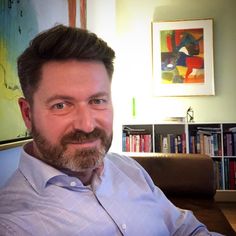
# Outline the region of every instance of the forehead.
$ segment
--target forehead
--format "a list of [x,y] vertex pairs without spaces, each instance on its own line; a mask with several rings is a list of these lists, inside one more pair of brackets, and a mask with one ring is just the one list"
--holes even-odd
[[88,89],[100,88],[106,89],[110,88],[110,80],[108,74],[104,65],[102,62],[92,61],[86,61],[68,60],[66,61],[52,61],[47,63],[43,65],[41,73],[41,81],[39,86],[39,90],[51,90],[51,91],[64,89],[63,90],[69,89],[82,90],[85,88]]
[[78,78],[89,77],[100,77],[100,76],[109,78],[105,67],[103,63],[99,61],[92,61],[94,60],[88,61],[70,60],[66,60],[64,61],[52,61],[45,63],[42,67],[42,78],[52,77],[54,76],[63,78],[63,76],[71,76],[75,75],[80,77]]

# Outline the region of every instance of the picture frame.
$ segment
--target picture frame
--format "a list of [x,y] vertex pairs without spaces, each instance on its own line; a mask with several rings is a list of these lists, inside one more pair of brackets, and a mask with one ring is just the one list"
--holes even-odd
[[183,20],[159,22],[152,22],[152,45],[153,79],[154,96],[204,96],[215,95],[214,76],[213,53],[213,19],[197,19],[195,20]]
[[54,0],[50,1],[46,0],[33,0],[29,1],[25,0],[19,1],[10,1],[4,0],[0,2],[1,13],[0,11],[0,39],[1,43],[0,48],[0,126],[0,150],[21,146],[32,139],[24,124],[18,104],[19,97],[23,96],[17,74],[17,58],[28,45],[31,39],[35,37],[35,35],[57,24],[62,24],[74,27],[86,28],[86,6],[87,0]]

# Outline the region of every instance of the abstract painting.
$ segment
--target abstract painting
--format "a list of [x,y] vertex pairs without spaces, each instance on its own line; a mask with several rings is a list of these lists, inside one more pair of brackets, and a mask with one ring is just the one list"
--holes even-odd
[[[23,122],[18,105],[18,99],[22,94],[17,73],[17,69],[16,62],[18,57],[28,45],[30,41],[36,34],[57,24],[62,24],[80,27],[82,21],[82,27],[86,27],[86,0],[49,0],[1,0],[0,3],[0,149],[3,149],[19,145],[26,140],[30,138],[30,136]],[[83,19],[80,18],[81,12]]]
[[152,26],[153,58],[153,65],[154,89],[155,95],[162,96],[184,96],[207,95],[214,95],[214,84],[213,61],[213,50],[212,19],[206,19],[204,20],[199,20],[160,22],[153,22]]

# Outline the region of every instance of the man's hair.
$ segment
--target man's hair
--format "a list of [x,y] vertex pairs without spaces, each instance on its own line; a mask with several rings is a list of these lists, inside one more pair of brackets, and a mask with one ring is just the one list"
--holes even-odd
[[33,103],[33,95],[39,85],[41,78],[41,69],[44,64],[51,61],[56,61],[74,59],[82,61],[101,61],[104,65],[107,71],[109,78],[112,79],[112,75],[114,70],[113,61],[115,57],[115,53],[102,39],[98,38],[96,34],[92,33],[87,30],[83,29],[70,27],[62,25],[58,25],[39,34],[30,42],[29,46],[19,57],[17,62],[18,70],[18,74],[22,90],[25,97],[29,102]]

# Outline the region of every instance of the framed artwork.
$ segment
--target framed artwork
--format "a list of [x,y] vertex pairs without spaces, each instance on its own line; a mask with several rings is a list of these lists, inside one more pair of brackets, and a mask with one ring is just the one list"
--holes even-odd
[[200,19],[198,20],[190,20],[161,22],[152,22],[152,43],[153,69],[154,95],[159,96],[192,96],[215,95],[214,78],[213,53],[213,19]]
[[39,0],[23,0],[17,1],[1,0],[0,3],[0,150],[21,145],[26,142],[31,138],[24,124],[18,105],[18,99],[22,94],[19,81],[17,74],[17,69],[16,62],[18,57],[28,45],[30,41],[36,34],[57,24],[61,24],[86,28],[86,0]]

